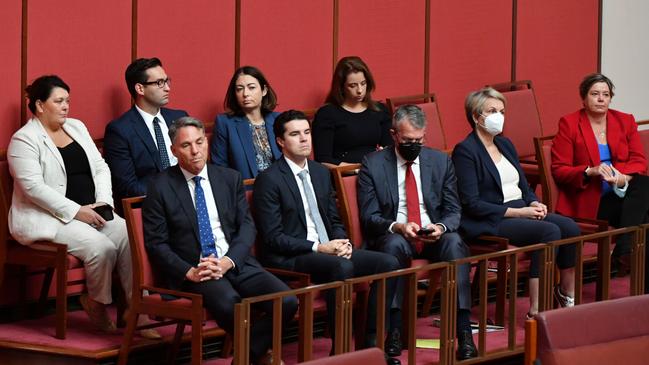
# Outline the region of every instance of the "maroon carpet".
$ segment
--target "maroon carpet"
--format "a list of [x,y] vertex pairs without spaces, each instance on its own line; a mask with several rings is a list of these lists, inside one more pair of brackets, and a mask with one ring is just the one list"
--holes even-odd
[[[12,345],[28,344],[33,348],[55,348],[63,350],[67,349],[89,354],[93,353],[118,349],[122,339],[122,332],[120,331],[114,335],[107,335],[93,330],[84,312],[80,311],[69,312],[68,321],[68,334],[66,340],[59,340],[53,337],[54,331],[54,315],[39,319],[0,324],[0,342]],[[439,330],[432,326],[432,317],[418,318],[416,331],[417,337],[423,339],[439,338]],[[525,314],[528,309],[528,298],[521,297],[517,301],[517,343],[522,345],[524,341],[524,327]],[[507,347],[507,331],[487,333],[487,352]],[[621,279],[613,279],[610,293],[611,298],[616,298],[628,296],[629,290],[629,276]],[[430,349],[416,349],[417,364],[436,362],[439,356],[439,351]],[[328,355],[331,344],[330,340],[326,338],[315,338],[314,343],[314,358],[324,357]],[[287,364],[296,364],[297,352],[297,344],[284,345],[282,357]],[[595,285],[592,283],[585,286],[583,294],[584,302],[593,302],[595,295]],[[232,358],[211,360],[205,363],[229,365]],[[160,329],[161,334],[165,336],[172,336],[174,326],[168,326]],[[154,343],[157,341],[146,340],[136,336],[134,342],[139,344]],[[494,304],[489,306],[489,317],[493,318]],[[401,357],[403,364],[407,362],[407,350]],[[474,308],[474,318],[478,309]]]

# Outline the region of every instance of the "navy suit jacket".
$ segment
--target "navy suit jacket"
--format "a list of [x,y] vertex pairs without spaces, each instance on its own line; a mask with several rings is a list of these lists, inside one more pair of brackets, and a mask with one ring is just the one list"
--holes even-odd
[[[259,174],[256,158],[255,150],[252,138],[252,130],[246,117],[226,114],[219,114],[215,121],[215,128],[210,147],[211,160],[214,164],[225,167],[229,167],[240,172],[243,179],[255,178]],[[276,112],[272,112],[264,116],[266,130],[273,157],[276,160],[280,158],[281,152],[276,144],[273,128],[275,118],[280,114]]]
[[[258,175],[255,181],[253,196],[253,212],[261,234],[262,242],[258,256],[262,258],[262,262],[271,266],[293,269],[296,256],[312,252],[313,241],[307,240],[306,216],[297,182],[286,160],[282,156],[267,169]],[[322,218],[330,240],[348,238],[340,219],[335,200],[335,192],[332,186],[330,172],[322,165],[313,161],[308,161],[309,173],[316,198],[319,212]]]
[[[369,154],[364,157],[358,177],[358,192],[357,196],[364,236],[370,246],[374,245],[377,239],[388,233],[389,226],[396,221],[399,201],[397,164],[396,152],[392,146]],[[456,188],[456,179],[453,165],[448,155],[443,152],[423,147],[419,155],[421,186],[423,198],[429,217],[433,223],[443,223],[446,227],[448,232],[454,232],[459,228],[461,210]]]
[[[146,195],[147,191],[147,183],[150,177],[158,172],[162,171],[160,158],[156,144],[139,112],[134,106],[118,118],[112,121],[106,126],[104,138],[104,156],[111,170],[113,189],[116,205],[121,207],[121,199],[131,197]],[[161,108],[161,113],[168,126],[175,120],[188,114],[184,111]]]
[[[504,217],[507,207],[503,202],[503,194],[500,176],[495,164],[481,141],[475,132],[471,132],[463,141],[455,146],[452,157],[456,169],[458,184],[458,188],[463,210],[461,225],[462,232],[469,237],[476,237],[483,234],[496,235],[497,226]],[[519,175],[519,187],[522,193],[522,199],[527,207],[531,202],[538,200],[528,183],[520,165],[518,156],[514,146],[510,140],[502,136],[496,136],[493,141],[501,153],[516,169]]]
[[[196,213],[187,182],[179,166],[175,165],[149,180],[148,193],[144,201],[142,214],[145,244],[150,259],[155,268],[162,272],[167,288],[180,290],[187,271],[199,263],[201,248]],[[208,174],[222,229],[229,246],[226,255],[236,264],[232,270],[237,273],[247,260],[253,259],[249,255],[256,236],[256,230],[250,214],[240,174],[233,170],[208,164]]]

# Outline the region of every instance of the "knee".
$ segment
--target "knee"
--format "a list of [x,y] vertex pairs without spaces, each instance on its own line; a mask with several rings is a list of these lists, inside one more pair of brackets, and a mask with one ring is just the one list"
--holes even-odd
[[383,272],[388,272],[397,270],[401,268],[399,261],[395,256],[386,254],[382,255],[382,259],[380,265],[380,271]]
[[461,238],[459,234],[455,232],[450,233],[442,235],[442,241],[438,243],[443,245],[441,252],[441,259],[445,261],[460,259],[464,258],[469,256],[469,249]]
[[282,303],[282,311],[284,316],[284,320],[286,321],[290,321],[292,319],[298,308],[298,300],[296,296],[288,296],[283,298]]
[[336,260],[335,264],[332,268],[332,273],[331,281],[340,281],[348,279],[354,277],[354,265],[350,260],[341,258],[342,259]]
[[[208,309],[214,318],[227,317],[233,318],[235,305],[241,301],[241,296],[234,292],[219,294],[218,299],[210,301],[210,303],[205,302],[205,306],[209,308]],[[204,295],[204,301],[206,299]]]
[[390,234],[386,239],[384,243],[381,248],[381,251],[392,256],[396,258],[399,265],[399,268],[404,267],[409,258],[413,255],[410,247],[410,243],[402,236],[398,234]]
[[91,262],[102,262],[106,261],[113,262],[115,261],[117,255],[117,251],[115,245],[107,237],[104,239],[96,240],[92,243],[88,242],[89,249],[89,253],[86,259]]
[[558,240],[562,238],[562,232],[559,226],[555,224],[546,224],[543,228],[541,232],[542,232],[542,237],[540,241],[541,242],[546,243],[552,241]]

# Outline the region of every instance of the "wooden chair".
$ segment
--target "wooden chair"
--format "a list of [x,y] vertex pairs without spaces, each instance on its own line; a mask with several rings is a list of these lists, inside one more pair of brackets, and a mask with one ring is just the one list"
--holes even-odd
[[647,129],[640,129],[641,127],[645,127],[649,125],[649,120],[643,120],[645,121],[641,121],[637,122],[637,124],[639,129],[638,132],[640,136],[642,143],[645,155],[645,157],[649,156],[649,126]]
[[[119,365],[127,364],[131,344],[136,329],[152,328],[176,323],[176,330],[169,360],[170,365],[174,362],[184,331],[185,324],[191,325],[191,365],[197,365],[202,363],[202,356],[203,322],[206,316],[203,306],[202,295],[161,288],[157,286],[156,274],[150,264],[144,244],[144,237],[141,205],[144,197],[123,199],[124,213],[128,229],[133,267],[133,292],[127,320],[127,324],[120,350],[118,360]],[[140,314],[147,315],[151,318],[163,319],[154,323],[137,327],[137,321]],[[223,350],[224,355],[229,353],[231,348],[231,339],[226,338]],[[216,328],[209,333],[215,336],[226,335],[224,329]],[[178,298],[174,300],[163,299],[162,294]],[[145,295],[146,290],[149,294]]]
[[399,106],[405,104],[415,104],[421,108],[425,113],[427,121],[427,125],[425,137],[425,145],[429,147],[441,150],[447,149],[447,143],[445,138],[444,129],[442,125],[438,106],[435,94],[431,93],[425,94],[387,98],[388,113],[393,114],[395,109]]
[[532,189],[535,189],[539,182],[539,171],[533,141],[533,137],[543,136],[543,130],[532,82],[527,80],[489,85],[504,95],[507,101],[506,110],[506,121],[504,126],[503,135],[510,139],[514,145],[519,155],[521,166]]
[[67,245],[46,241],[38,241],[28,246],[22,245],[13,239],[8,230],[8,216],[13,190],[13,180],[10,174],[6,153],[3,149],[0,153],[0,282],[1,285],[7,265],[16,265],[20,267],[19,277],[20,283],[20,299],[24,302],[27,296],[27,276],[43,275],[43,281],[40,292],[39,301],[39,312],[43,313],[46,307],[51,284],[56,272],[56,288],[55,292],[56,304],[56,338],[65,339],[67,326],[67,294],[79,294],[85,290],[85,274],[82,261],[67,253]]

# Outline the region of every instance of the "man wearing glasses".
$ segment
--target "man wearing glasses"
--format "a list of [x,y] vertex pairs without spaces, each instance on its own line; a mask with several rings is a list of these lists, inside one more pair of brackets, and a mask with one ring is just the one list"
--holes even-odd
[[158,58],[141,58],[133,61],[124,72],[128,90],[134,100],[134,106],[107,125],[104,138],[104,156],[111,170],[114,197],[118,210],[121,211],[121,199],[131,197],[146,195],[148,178],[176,164],[177,160],[170,151],[171,142],[168,135],[168,127],[174,120],[188,115],[185,111],[163,108],[169,101],[171,82]]
[[[450,158],[445,153],[422,146],[425,134],[426,120],[423,111],[415,105],[403,105],[396,109],[393,117],[391,132],[395,148],[387,148],[364,156],[358,178],[358,199],[362,226],[369,247],[396,256],[402,268],[407,267],[411,258],[424,258],[434,262],[454,260],[469,256],[469,250],[457,232],[460,222],[461,208],[457,192],[454,168]],[[457,358],[462,360],[478,356],[472,337],[470,323],[470,302],[469,265],[461,265],[458,269],[457,278],[458,308],[456,329],[458,341]],[[385,344],[385,353],[391,356],[397,356],[401,353],[402,345],[400,338],[401,322],[401,299],[404,285],[398,285],[396,300],[393,304],[388,338]]]

